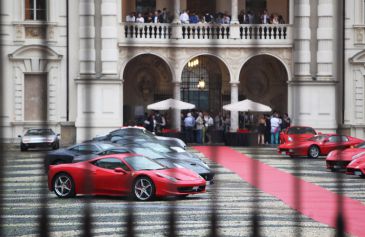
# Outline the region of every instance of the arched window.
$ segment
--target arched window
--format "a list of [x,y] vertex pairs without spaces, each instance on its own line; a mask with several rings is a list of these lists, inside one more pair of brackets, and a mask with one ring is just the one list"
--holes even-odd
[[202,57],[198,57],[189,61],[189,62],[185,67],[182,73],[181,95],[181,99],[184,101],[195,104],[198,109],[209,110],[209,74],[207,69],[206,60]]
[[41,20],[45,21],[47,17],[46,6],[46,0],[25,0],[25,20],[36,20],[41,21]]

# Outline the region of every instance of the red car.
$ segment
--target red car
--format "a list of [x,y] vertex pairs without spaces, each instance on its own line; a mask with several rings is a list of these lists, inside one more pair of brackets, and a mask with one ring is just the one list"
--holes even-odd
[[321,155],[327,155],[331,151],[337,149],[345,149],[354,146],[363,142],[363,140],[348,136],[333,134],[324,134],[320,135],[317,135],[311,138],[304,141],[300,141],[282,144],[278,146],[278,153],[288,155],[292,157],[299,156],[307,156],[312,158],[316,158]]
[[284,143],[297,141],[301,141],[306,140],[316,135],[317,134],[315,130],[311,127],[301,126],[292,126],[285,129],[280,132],[280,143]]
[[336,150],[332,151],[327,155],[326,160],[326,165],[327,169],[329,169],[333,171],[338,170],[345,170],[347,165],[353,160],[358,158],[365,154],[365,142],[357,145],[352,148],[350,148],[343,150]]
[[364,177],[365,175],[365,154],[362,154],[360,157],[352,161],[347,165],[346,170],[346,174],[352,175],[356,175]]
[[205,192],[206,181],[194,172],[184,168],[167,168],[156,162],[148,158],[138,155],[127,153],[129,154],[117,154],[102,156],[87,161],[69,164],[51,165],[48,174],[48,187],[50,191],[54,191],[57,196],[61,198],[66,198],[80,194],[123,196],[131,195],[137,200],[144,201],[153,199],[154,197],[171,196],[185,196],[198,193]]

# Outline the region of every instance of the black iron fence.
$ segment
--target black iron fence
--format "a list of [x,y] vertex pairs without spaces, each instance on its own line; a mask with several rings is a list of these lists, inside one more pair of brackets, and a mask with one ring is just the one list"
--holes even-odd
[[[140,27],[133,25],[125,26],[125,36],[131,38],[129,42],[130,46],[128,52],[133,55],[134,45],[133,36],[138,37],[170,38],[171,34],[171,29],[168,24],[160,25],[156,24],[151,26],[143,25]],[[254,27],[249,26],[240,28],[242,38],[256,39],[277,37],[282,38],[286,38],[286,30],[285,26],[279,27],[268,27],[264,26]],[[37,234],[40,236],[50,236],[50,228],[51,220],[49,216],[49,201],[47,195],[48,189],[42,189],[40,202],[41,206],[39,210],[39,226]],[[219,187],[225,184],[216,183],[210,191],[211,198],[210,213],[210,231],[209,236],[219,236],[218,231],[220,219],[217,213],[218,193]],[[1,77],[0,84],[0,91],[8,90],[4,86],[5,77],[3,67],[3,60],[6,60],[4,49],[5,42],[3,36],[7,34],[4,24],[4,5],[10,1],[1,1],[0,10],[1,16],[0,41],[0,73]],[[82,236],[92,236],[93,231],[92,204],[92,197],[88,197],[83,208],[82,219]],[[254,205],[250,214],[252,223],[251,228],[251,236],[261,236],[260,229],[260,199],[259,190],[256,190],[253,194]],[[209,37],[210,28],[199,27],[195,29],[188,26],[183,30],[184,38],[205,37],[213,40],[208,52],[213,55],[217,52],[215,37]],[[175,201],[170,201],[169,215],[167,215],[168,229],[166,236],[178,236],[176,205]],[[129,199],[126,218],[127,224],[126,231],[120,235],[135,236],[135,230],[134,225],[135,219],[134,214],[135,204]],[[7,158],[4,154],[4,143],[0,147],[0,206],[3,207],[4,201],[4,190],[6,190],[4,183],[5,164]],[[345,236],[345,227],[343,217],[343,201],[340,195],[337,201],[338,210],[337,229],[336,236]],[[301,203],[301,188],[300,183],[293,183],[295,192],[296,208],[300,209]],[[95,2],[95,25],[100,27],[101,22],[97,22],[101,14],[101,0],[89,0]],[[300,213],[297,213],[295,217],[296,228],[294,236],[302,236]],[[225,28],[212,29],[211,33],[215,31],[218,36],[222,32],[222,39],[229,35],[229,31]],[[339,173],[337,176],[337,189],[338,193],[342,193],[343,185],[342,177]],[[260,171],[256,166],[253,166],[253,180],[259,181]],[[4,93],[1,93],[0,114],[4,112],[4,103],[10,98],[4,98]],[[294,173],[300,174],[302,169],[299,162],[294,162]],[[90,93],[86,93],[84,100],[88,103],[93,103],[94,98]],[[0,218],[0,236],[5,236],[3,218]],[[4,137],[3,124],[3,116],[0,116],[0,137]],[[42,125],[47,126],[47,108],[44,108],[43,119],[46,122]],[[343,15],[338,20],[339,25],[343,28]],[[93,126],[88,122],[90,118],[86,117],[85,126]],[[338,1],[340,7],[344,8],[344,1]],[[100,36],[100,30],[95,30],[96,38]],[[343,39],[342,31],[339,31],[339,38]],[[3,216],[3,208],[0,208],[0,215]],[[46,46],[49,42],[45,41],[41,44]],[[45,175],[42,183],[47,183]],[[102,57],[99,53],[95,57]],[[70,12],[74,9],[66,9]],[[90,32],[84,32],[86,36]],[[69,81],[69,75],[65,78]],[[92,48],[93,44],[87,47]],[[172,5],[170,9],[175,9]],[[88,186],[91,188],[91,182]]]

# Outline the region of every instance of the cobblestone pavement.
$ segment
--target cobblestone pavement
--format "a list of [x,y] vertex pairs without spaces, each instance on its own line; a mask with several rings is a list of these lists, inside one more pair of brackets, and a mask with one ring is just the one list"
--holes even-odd
[[[301,215],[289,208],[282,202],[274,197],[254,189],[235,174],[224,168],[207,160],[209,164],[216,172],[216,183],[208,188],[207,193],[192,196],[182,199],[171,198],[147,202],[137,202],[129,203],[126,198],[95,197],[91,198],[93,233],[97,236],[119,236],[126,232],[126,223],[127,209],[131,204],[134,209],[135,220],[134,227],[138,236],[166,236],[168,232],[169,211],[174,205],[177,216],[177,232],[179,236],[207,236],[211,229],[211,208],[215,207],[218,219],[218,231],[221,236],[249,236],[252,232],[253,209],[259,213],[259,221],[261,236],[334,236],[335,230]],[[5,153],[4,206],[3,224],[6,236],[37,236],[38,222],[42,193],[47,193],[51,236],[78,236],[82,233],[81,228],[83,209],[89,199],[85,197],[78,197],[70,199],[60,199],[46,190],[46,177],[43,172],[42,162],[45,152],[39,151],[21,152],[9,152]],[[316,159],[292,159],[278,155],[274,148],[233,148],[274,167],[293,173],[293,162],[299,162],[301,169],[300,174],[294,173],[306,180],[336,192],[336,175],[325,170],[324,165],[324,158]],[[346,195],[364,203],[365,184],[363,179],[345,176],[344,181],[344,191]],[[197,152],[192,148],[188,148],[191,152]]]

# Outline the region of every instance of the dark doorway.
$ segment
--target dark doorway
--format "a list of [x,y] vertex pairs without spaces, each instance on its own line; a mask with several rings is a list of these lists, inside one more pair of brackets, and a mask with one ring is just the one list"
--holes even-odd
[[214,13],[216,12],[216,0],[188,0],[187,3],[187,10],[189,10],[191,12],[196,12],[197,14]]

